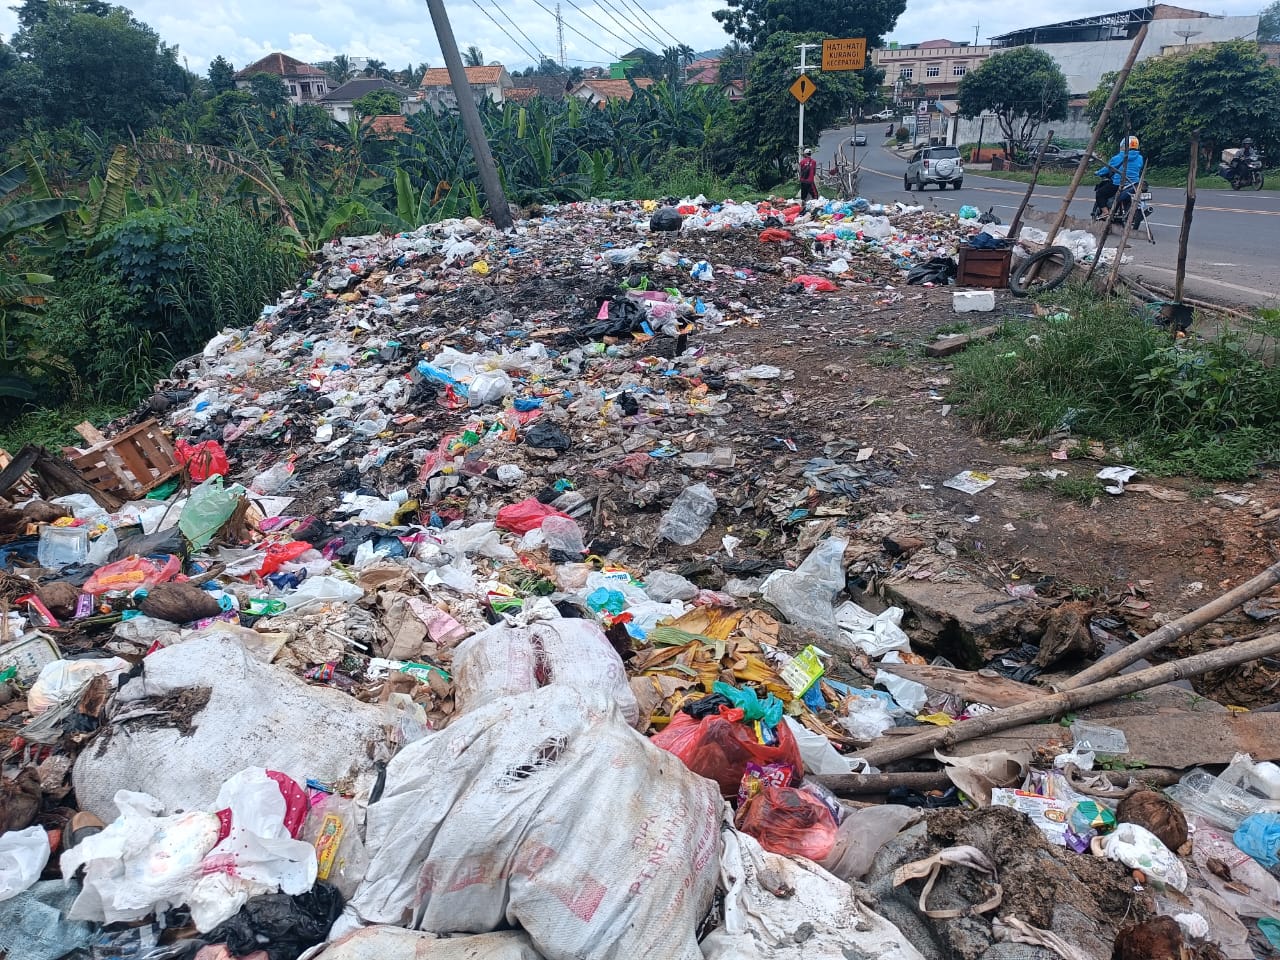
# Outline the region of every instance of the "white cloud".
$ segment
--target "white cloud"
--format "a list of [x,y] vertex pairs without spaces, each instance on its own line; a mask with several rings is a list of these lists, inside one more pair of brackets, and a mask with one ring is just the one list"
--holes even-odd
[[[241,67],[277,49],[308,61],[325,59],[335,53],[375,57],[395,68],[425,62],[440,66],[442,62],[425,2],[421,0],[281,0],[136,0],[128,5],[137,18],[151,25],[167,43],[177,44],[191,69],[202,72],[219,53]],[[651,33],[668,44],[674,37],[700,51],[723,46],[729,39],[711,14],[724,0],[562,0],[566,57],[576,64],[607,63],[643,41],[651,50],[659,47]],[[538,53],[558,57],[553,0],[450,0],[449,12],[459,46],[477,45],[488,59],[516,68],[527,66]],[[1015,4],[992,4],[985,0],[911,0],[890,39],[911,43],[943,37],[972,41],[974,25],[978,25],[981,40],[1024,26],[1123,9],[1125,0],[1110,5],[1093,0],[1060,0],[1051,14]],[[1262,0],[1220,0],[1210,13],[1240,15],[1256,13]],[[0,11],[0,33],[10,35],[16,27],[16,16],[6,7]],[[507,13],[520,30],[502,15]]]

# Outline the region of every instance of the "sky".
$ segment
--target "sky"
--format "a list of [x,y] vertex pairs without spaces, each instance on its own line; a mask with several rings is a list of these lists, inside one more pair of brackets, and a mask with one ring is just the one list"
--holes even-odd
[[[280,51],[312,63],[340,54],[377,57],[395,70],[417,63],[443,64],[423,0],[213,0],[125,0],[136,17],[152,26],[168,44],[177,44],[190,69],[202,73],[219,53],[240,68],[271,52]],[[657,50],[678,40],[699,51],[722,47],[729,39],[711,15],[721,0],[562,0],[568,65],[609,63],[621,53],[641,45]],[[987,0],[911,0],[889,39],[907,43],[942,38],[972,41],[976,26],[981,40],[1022,27],[1125,9],[1123,0],[1110,4],[1089,0],[1056,0],[1052,13],[1031,11],[1032,5],[992,3]],[[458,46],[476,45],[489,62],[500,62],[515,70],[531,63],[542,53],[558,59],[553,0],[446,0]],[[1247,15],[1259,12],[1260,0],[1218,0],[1200,5],[1187,0],[1182,4],[1214,14]],[[16,28],[16,16],[7,7],[0,12],[0,33],[8,38]]]

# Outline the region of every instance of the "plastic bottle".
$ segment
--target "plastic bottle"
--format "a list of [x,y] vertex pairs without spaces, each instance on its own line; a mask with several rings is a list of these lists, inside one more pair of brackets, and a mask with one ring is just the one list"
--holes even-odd
[[699,539],[708,528],[718,506],[715,496],[706,484],[700,483],[685,488],[675,499],[658,525],[658,537],[680,545],[690,545]]
[[571,518],[555,516],[549,516],[541,523],[541,530],[550,548],[579,558],[585,552],[585,546],[582,531],[576,522]]

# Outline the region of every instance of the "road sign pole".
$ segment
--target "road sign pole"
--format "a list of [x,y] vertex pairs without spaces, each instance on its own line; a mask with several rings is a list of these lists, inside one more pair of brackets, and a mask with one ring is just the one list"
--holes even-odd
[[[798,131],[798,149],[797,154],[798,162],[803,159],[804,143],[804,131],[805,101],[801,100],[799,106]],[[808,70],[807,57],[807,50],[818,48],[818,44],[801,44],[796,46],[800,53],[800,63],[797,68],[800,76],[804,76]]]

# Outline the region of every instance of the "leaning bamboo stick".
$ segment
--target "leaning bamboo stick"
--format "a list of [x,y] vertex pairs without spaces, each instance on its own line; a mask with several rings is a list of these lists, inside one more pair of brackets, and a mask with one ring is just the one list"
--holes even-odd
[[1047,696],[1028,703],[1000,710],[948,726],[905,737],[883,737],[858,755],[873,767],[905,759],[1025,724],[1034,722],[1166,683],[1202,675],[1211,671],[1237,665],[1280,652],[1280,631],[1260,638]]

